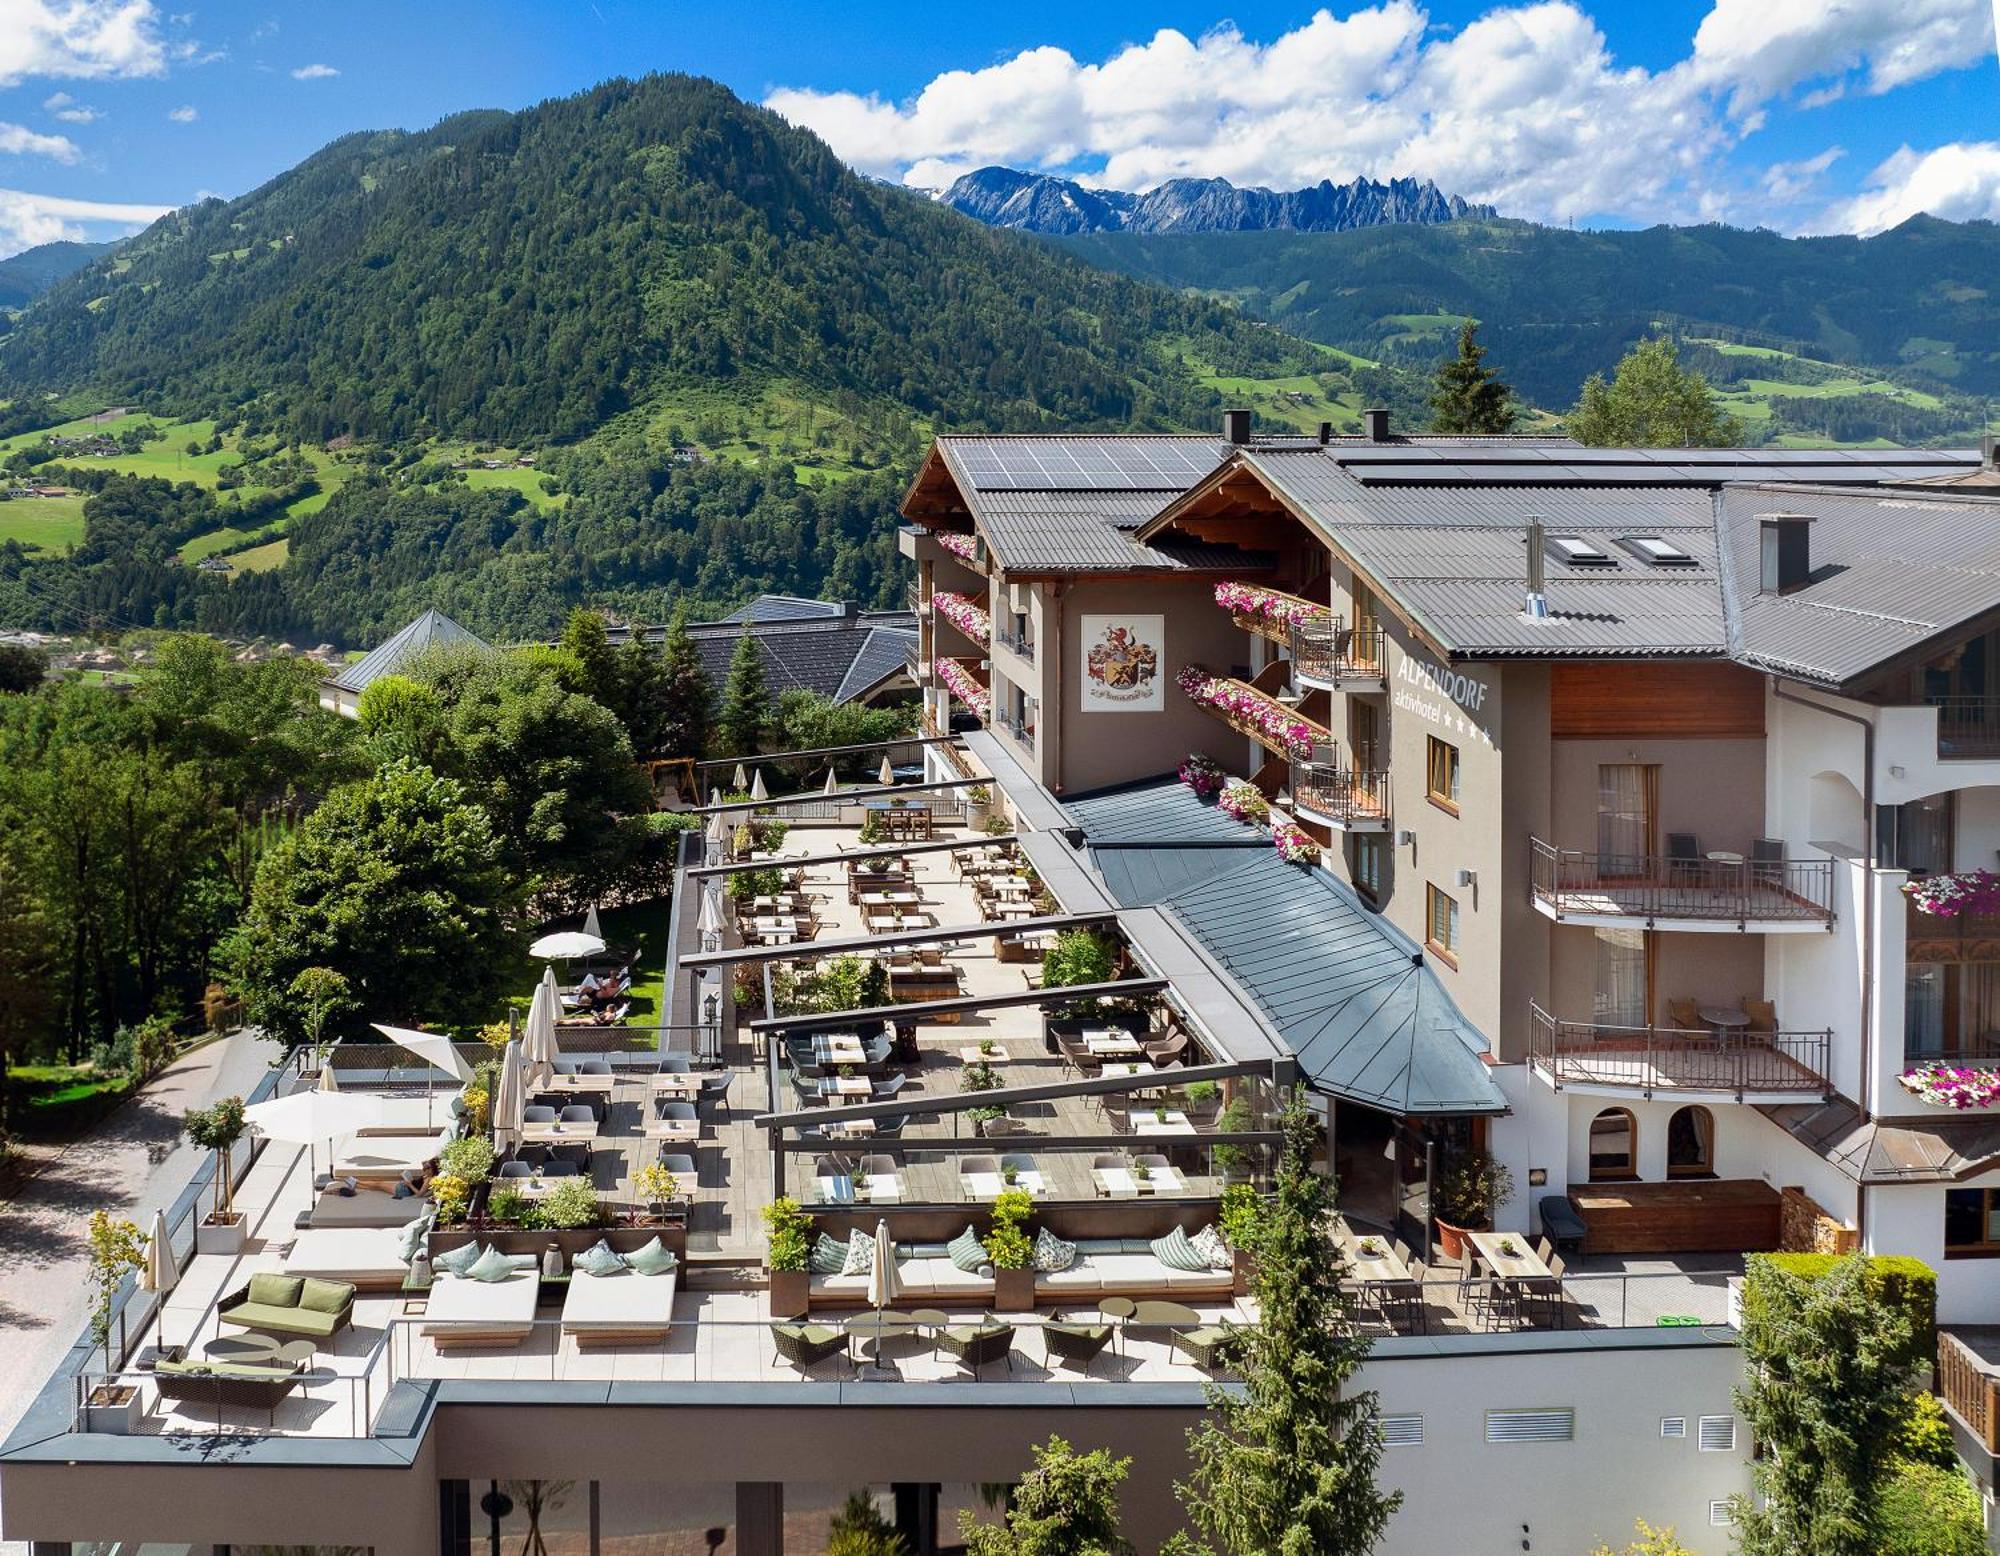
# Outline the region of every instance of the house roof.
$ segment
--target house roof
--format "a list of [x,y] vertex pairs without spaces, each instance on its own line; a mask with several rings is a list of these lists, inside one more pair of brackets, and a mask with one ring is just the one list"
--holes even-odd
[[1170,777],[1069,799],[1064,808],[1083,832],[1091,861],[1112,897],[1126,908],[1154,907],[1168,914],[1275,1029],[1317,1089],[1399,1114],[1452,1114],[1501,1112],[1507,1106],[1483,1059],[1489,1044],[1456,1007],[1417,947],[1328,873],[1284,863],[1261,830],[1235,822]]
[[429,608],[398,632],[354,663],[327,679],[329,685],[357,694],[382,676],[394,673],[415,656],[431,648],[465,645],[480,651],[491,652],[490,645],[440,611]]
[[1848,1099],[1836,1097],[1824,1103],[1765,1105],[1757,1110],[1851,1179],[1861,1183],[1951,1183],[2000,1165],[2000,1120],[1988,1118],[1941,1118],[1937,1120],[1880,1120],[1870,1118]]
[[[686,624],[711,684],[723,686],[738,640],[747,633],[757,645],[772,695],[803,688],[843,704],[863,697],[906,669],[918,641],[914,614],[907,611],[862,611],[850,603],[764,595],[718,621]],[[661,642],[669,628],[659,625],[637,627],[644,641]],[[613,643],[624,642],[634,628],[619,625],[606,633]]]

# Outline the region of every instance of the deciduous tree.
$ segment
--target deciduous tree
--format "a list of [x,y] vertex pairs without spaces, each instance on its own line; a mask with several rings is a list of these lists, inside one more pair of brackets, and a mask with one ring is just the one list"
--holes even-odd
[[1730,446],[1742,441],[1741,423],[1721,410],[1702,374],[1681,368],[1673,341],[1659,337],[1640,342],[1620,361],[1609,383],[1598,373],[1586,380],[1581,398],[1565,422],[1570,435],[1592,446],[1675,447]]

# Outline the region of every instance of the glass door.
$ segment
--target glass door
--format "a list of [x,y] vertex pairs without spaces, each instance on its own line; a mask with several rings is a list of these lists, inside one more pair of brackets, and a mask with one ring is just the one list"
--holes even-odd
[[1350,699],[1350,745],[1353,753],[1355,770],[1364,772],[1378,770],[1379,730],[1378,712],[1374,704],[1358,699]]
[[1647,1024],[1646,1013],[1650,1007],[1647,946],[1644,930],[1599,928],[1595,932],[1595,979],[1593,999],[1593,1020],[1600,1028],[1619,1029],[1644,1028]]
[[1600,875],[1617,878],[1644,879],[1648,860],[1657,854],[1657,766],[1646,764],[1605,764],[1599,766],[1597,832]]

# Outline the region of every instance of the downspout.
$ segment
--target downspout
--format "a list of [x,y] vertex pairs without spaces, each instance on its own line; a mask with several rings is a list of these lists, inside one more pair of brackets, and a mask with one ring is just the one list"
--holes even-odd
[[1050,640],[1050,675],[1041,683],[1044,696],[1041,724],[1049,739],[1043,763],[1043,782],[1052,794],[1061,794],[1065,788],[1062,781],[1064,749],[1062,718],[1066,699],[1063,694],[1063,649],[1066,625],[1064,600],[1068,587],[1064,580],[1055,580],[1049,586],[1048,599],[1054,620]]
[[[1862,904],[1862,954],[1861,1015],[1862,1065],[1859,1103],[1864,1117],[1872,1116],[1872,1055],[1876,905],[1875,745],[1876,727],[1871,718],[1789,693],[1776,675],[1769,676],[1774,698],[1857,724],[1863,732],[1864,781],[1862,786],[1864,830],[1862,834],[1865,888]],[[1866,1184],[1858,1182],[1856,1198],[1857,1235],[1865,1248],[1866,1216]]]

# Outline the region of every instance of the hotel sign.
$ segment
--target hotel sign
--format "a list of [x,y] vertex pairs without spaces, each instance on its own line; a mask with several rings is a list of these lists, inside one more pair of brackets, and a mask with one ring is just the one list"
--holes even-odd
[[1395,676],[1398,685],[1393,697],[1393,707],[1412,713],[1439,727],[1461,734],[1473,733],[1490,744],[1490,738],[1478,720],[1492,687],[1489,682],[1434,662],[1404,655],[1399,660]]

